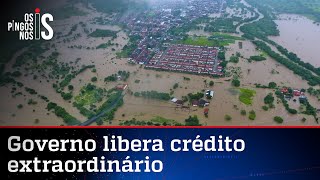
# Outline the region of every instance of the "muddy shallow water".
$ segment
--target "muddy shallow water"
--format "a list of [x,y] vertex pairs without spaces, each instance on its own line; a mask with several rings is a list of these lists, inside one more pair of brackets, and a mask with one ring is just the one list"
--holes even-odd
[[[191,107],[190,111],[176,109],[174,104],[169,101],[162,101],[138,98],[128,94],[124,97],[124,105],[118,109],[115,115],[115,119],[112,124],[116,125],[125,120],[130,120],[135,117],[138,120],[149,120],[157,116],[172,119],[183,123],[186,118],[191,115],[197,115],[203,125],[276,125],[273,121],[273,116],[282,116],[285,120],[284,125],[302,125],[300,120],[304,117],[308,118],[305,125],[315,125],[315,121],[313,117],[301,115],[292,116],[287,113],[282,104],[275,104],[276,108],[268,111],[262,110],[263,102],[263,98],[269,93],[273,93],[273,91],[268,89],[255,89],[255,82],[265,85],[274,80],[278,85],[289,86],[295,88],[309,88],[308,84],[299,77],[286,68],[282,66],[272,59],[268,57],[266,61],[249,63],[246,59],[253,55],[258,55],[262,52],[257,51],[252,43],[248,41],[243,41],[243,48],[239,49],[238,42],[229,46],[226,55],[228,60],[233,53],[240,52],[243,57],[238,64],[229,63],[228,68],[240,68],[242,73],[240,79],[242,87],[256,90],[256,96],[254,97],[252,106],[246,106],[239,101],[239,90],[232,87],[230,82],[225,79],[213,79],[209,77],[179,73],[169,72],[162,72],[144,69],[138,65],[133,66],[128,64],[126,59],[117,59],[115,53],[121,49],[129,41],[127,36],[118,26],[104,26],[87,23],[87,27],[94,29],[98,28],[119,31],[118,36],[113,42],[119,44],[118,47],[112,46],[117,51],[112,51],[111,48],[90,50],[82,49],[71,49],[67,46],[76,45],[81,45],[87,47],[95,47],[102,43],[108,42],[109,38],[88,38],[80,26],[75,33],[81,33],[82,37],[70,42],[56,44],[56,49],[60,53],[59,60],[65,62],[75,61],[75,59],[81,58],[78,66],[95,64],[98,72],[94,73],[89,70],[82,73],[70,82],[74,87],[74,97],[79,93],[80,89],[88,83],[93,76],[98,76],[97,86],[103,88],[109,89],[114,87],[118,83],[104,83],[104,78],[121,70],[130,71],[131,75],[127,82],[132,92],[150,91],[152,90],[169,93],[175,83],[180,84],[178,88],[174,90],[173,96],[179,99],[189,93],[196,93],[207,89],[211,89],[215,91],[215,96],[210,102],[209,109],[209,116],[207,119],[203,113],[203,108]],[[63,124],[62,120],[46,110],[47,103],[21,90],[25,96],[20,96],[12,99],[10,91],[13,86],[9,85],[6,87],[1,87],[2,101],[0,104],[0,125],[35,125],[36,119],[40,119],[38,125],[58,125]],[[60,95],[56,93],[52,86],[53,81],[48,82],[40,76],[38,80],[33,80],[31,76],[16,79],[22,82],[28,87],[34,88],[39,94],[47,96],[52,101],[57,103],[73,116],[82,121],[86,120],[71,103],[64,101]],[[95,17],[101,16],[101,14],[87,10],[89,14],[84,17],[75,17],[62,21],[56,21],[57,24],[61,24],[59,31],[68,32],[72,25],[81,21],[86,22],[91,20]],[[243,109],[248,111],[254,110],[257,115],[257,120],[251,122],[247,116],[241,116],[239,111]],[[315,97],[310,97],[310,103],[316,107],[320,107],[320,104]],[[212,80],[216,83],[213,87],[206,87],[204,81],[208,81]],[[26,105],[29,99],[37,100],[38,105]],[[211,35],[201,31],[192,31],[191,34],[202,35]],[[229,122],[224,120],[224,115],[230,115],[233,119]],[[17,108],[17,104],[24,104],[22,109]],[[184,76],[190,78],[190,81],[184,80]],[[44,54],[48,55],[53,51],[49,51]],[[8,67],[14,62],[11,61]],[[300,105],[293,104],[295,107]]]
[[308,62],[317,67],[320,67],[320,58],[319,54],[320,48],[320,25],[318,25],[311,20],[305,17],[297,15],[287,14],[281,14],[278,18],[275,22],[276,22],[280,31],[280,36],[276,37],[269,37],[273,40],[286,48],[290,51],[296,53],[303,61]]
[[[273,116],[281,116],[285,120],[284,125],[302,125],[301,120],[305,116],[307,119],[305,125],[314,125],[315,121],[313,117],[301,115],[293,116],[289,115],[281,103],[275,103],[276,108],[267,111],[261,110],[264,105],[263,100],[266,95],[270,93],[274,93],[274,91],[269,89],[256,89],[254,84],[259,83],[265,85],[272,81],[276,82],[278,85],[287,86],[295,88],[309,88],[308,84],[299,77],[295,75],[289,70],[282,66],[272,59],[268,57],[266,61],[249,63],[245,58],[249,58],[252,55],[259,55],[261,52],[255,50],[254,45],[248,41],[244,41],[242,50],[239,48],[237,43],[230,46],[226,54],[227,59],[236,52],[240,52],[243,57],[238,64],[228,64],[229,68],[234,67],[242,68],[241,79],[242,87],[256,90],[256,96],[254,97],[252,106],[247,106],[238,101],[239,93],[232,93],[239,91],[232,87],[230,82],[220,79],[210,79],[209,77],[168,72],[159,72],[141,69],[133,76],[129,79],[129,88],[134,92],[155,90],[161,92],[169,92],[175,83],[179,83],[179,87],[174,92],[173,96],[179,98],[190,93],[195,93],[207,89],[211,89],[215,91],[215,97],[210,101],[209,110],[209,117],[206,119],[203,113],[203,108],[199,108],[191,107],[190,111],[175,109],[175,105],[170,102],[144,99],[128,95],[124,98],[125,104],[116,113],[114,124],[134,118],[138,120],[149,120],[154,117],[159,116],[183,122],[189,115],[197,115],[204,125],[276,125],[273,120]],[[258,118],[254,121],[250,121],[247,116],[241,116],[239,111],[243,109],[248,112],[254,109]],[[213,80],[215,83],[214,87],[205,87],[204,80]],[[318,107],[320,104],[314,97],[309,97],[310,102],[313,106]],[[233,120],[228,122],[223,119],[226,114],[232,116]],[[190,82],[183,80],[183,76],[191,78]],[[141,82],[138,84],[133,81],[137,79]],[[299,107],[299,104],[292,104],[296,107]],[[277,74],[272,73],[273,69]],[[157,74],[161,74],[161,77],[157,76]],[[250,68],[250,73],[247,72]]]

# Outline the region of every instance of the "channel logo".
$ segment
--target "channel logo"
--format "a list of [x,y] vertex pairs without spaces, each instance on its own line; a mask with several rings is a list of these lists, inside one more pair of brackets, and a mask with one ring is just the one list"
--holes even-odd
[[48,21],[52,22],[53,21],[53,17],[51,14],[47,13],[41,15],[40,10],[39,8],[35,8],[35,13],[26,13],[24,16],[24,21],[22,22],[17,22],[14,20],[8,22],[8,32],[19,32],[19,39],[22,40],[38,40],[42,39],[47,40],[51,40],[53,37],[54,33],[52,28],[48,23]]

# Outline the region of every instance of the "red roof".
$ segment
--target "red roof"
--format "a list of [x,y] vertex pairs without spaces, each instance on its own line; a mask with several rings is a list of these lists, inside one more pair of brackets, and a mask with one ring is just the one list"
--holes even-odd
[[299,91],[294,91],[294,96],[300,96],[301,94],[301,92]]
[[288,92],[288,88],[282,88],[281,92],[286,93]]
[[209,112],[209,108],[205,108],[204,111],[205,115],[206,114]]

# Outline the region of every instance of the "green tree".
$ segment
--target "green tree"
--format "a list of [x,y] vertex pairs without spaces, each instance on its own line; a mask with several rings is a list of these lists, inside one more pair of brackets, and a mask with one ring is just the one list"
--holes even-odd
[[241,110],[240,114],[241,112],[241,115],[246,116],[247,113],[246,110]]
[[64,100],[68,100],[72,99],[73,95],[72,97],[72,93],[66,93],[62,92],[61,95]]
[[97,82],[97,77],[92,77],[91,80],[93,82]]
[[173,87],[173,89],[177,89],[179,86],[178,82],[177,84],[176,82]]
[[103,121],[100,117],[100,119],[96,121],[97,125],[99,126],[103,125]]
[[214,82],[212,81],[210,81],[209,83],[209,87],[210,85],[211,87],[214,86]]
[[274,82],[270,82],[268,86],[268,87],[273,89],[277,87],[277,84]]
[[273,104],[274,100],[274,98],[272,94],[273,93],[268,94],[264,99],[264,103],[267,104]]
[[283,122],[284,121],[282,117],[276,116],[275,118],[274,116],[274,121],[279,124],[282,124]]
[[201,124],[200,125],[199,120],[197,116],[196,115],[194,116],[188,116],[190,117],[185,120],[185,125],[188,126],[200,126]]
[[74,86],[73,85],[69,85],[68,88],[71,92],[74,88]]
[[269,107],[267,106],[262,106],[262,108],[264,111],[268,111],[269,109]]
[[255,110],[254,112],[253,110],[249,112],[249,119],[251,120],[255,120],[256,119],[256,115]]
[[238,79],[234,79],[233,81],[232,79],[232,85],[236,87],[240,87],[240,81]]
[[225,115],[224,119],[227,121],[231,121],[232,119],[233,118],[229,115]]

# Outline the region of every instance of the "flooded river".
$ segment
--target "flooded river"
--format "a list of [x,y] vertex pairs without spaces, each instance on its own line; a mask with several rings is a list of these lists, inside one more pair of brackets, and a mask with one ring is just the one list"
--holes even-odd
[[290,51],[296,53],[303,61],[308,62],[317,67],[320,67],[320,58],[319,54],[320,46],[320,25],[316,24],[311,20],[305,17],[297,15],[287,14],[281,14],[278,18],[275,22],[276,22],[280,31],[280,36],[276,37],[269,37],[273,40],[286,48]]

